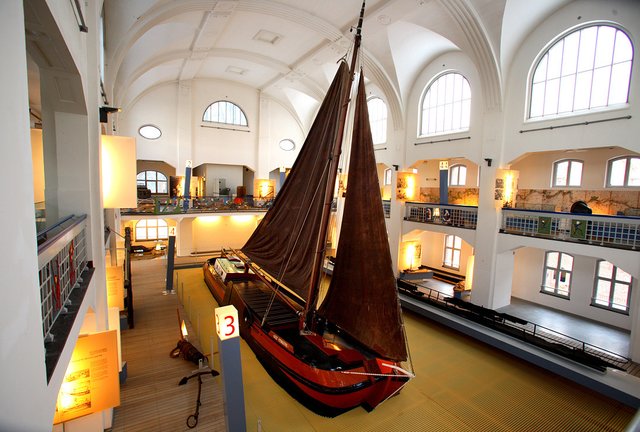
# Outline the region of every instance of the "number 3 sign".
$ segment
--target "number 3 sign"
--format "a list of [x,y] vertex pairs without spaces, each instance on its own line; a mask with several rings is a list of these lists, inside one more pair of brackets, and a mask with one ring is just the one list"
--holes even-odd
[[224,340],[240,336],[239,335],[238,318],[238,311],[232,304],[227,306],[221,307],[215,309],[215,317],[216,331],[220,340]]

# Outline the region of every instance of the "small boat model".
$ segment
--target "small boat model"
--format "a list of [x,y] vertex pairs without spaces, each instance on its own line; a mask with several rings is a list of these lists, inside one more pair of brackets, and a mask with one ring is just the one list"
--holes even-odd
[[359,79],[341,230],[331,276],[325,275],[326,241],[350,96],[360,42],[364,7],[363,3],[355,38],[351,67],[343,58],[297,159],[272,206],[241,250],[224,250],[221,257],[209,259],[203,267],[205,281],[215,299],[221,306],[232,304],[238,311],[240,334],[272,377],[296,399],[317,414],[332,417],[359,406],[369,411],[398,392],[414,376],[407,364],[408,350],[388,241],[371,135],[362,72]]

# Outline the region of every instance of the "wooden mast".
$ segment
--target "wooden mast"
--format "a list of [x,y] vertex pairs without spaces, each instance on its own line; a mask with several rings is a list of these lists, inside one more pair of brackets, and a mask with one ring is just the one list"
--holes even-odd
[[[319,234],[317,238],[310,282],[310,287],[308,296],[304,311],[300,323],[300,330],[312,329],[312,323],[313,313],[318,295],[320,280],[320,275],[323,267],[328,226],[330,218],[332,201],[335,188],[335,181],[337,177],[338,167],[347,115],[350,96],[350,91],[346,93],[345,99],[340,108],[342,110],[339,129],[341,132],[335,142],[331,154],[329,168],[329,175],[324,196],[324,202]],[[366,0],[363,0],[355,35],[354,44],[350,67],[350,83],[353,83],[358,54],[361,43],[361,34]]]

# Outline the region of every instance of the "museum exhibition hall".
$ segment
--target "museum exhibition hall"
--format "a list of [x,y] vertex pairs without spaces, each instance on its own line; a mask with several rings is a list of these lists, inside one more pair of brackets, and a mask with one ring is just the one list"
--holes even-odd
[[640,2],[631,0],[5,0],[0,3],[2,57],[3,184],[9,187],[0,229],[4,237],[0,361],[0,431],[404,431],[640,431],[640,63],[634,54],[640,42]]

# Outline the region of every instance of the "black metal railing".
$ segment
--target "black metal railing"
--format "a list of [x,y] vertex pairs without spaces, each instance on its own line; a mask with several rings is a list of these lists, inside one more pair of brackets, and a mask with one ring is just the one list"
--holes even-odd
[[399,292],[454,314],[471,320],[531,344],[579,362],[593,368],[600,370],[610,367],[625,370],[633,364],[630,359],[625,356],[588,343],[541,325],[527,321],[512,315],[496,311],[472,304],[449,294],[407,280],[399,279],[398,284]]

